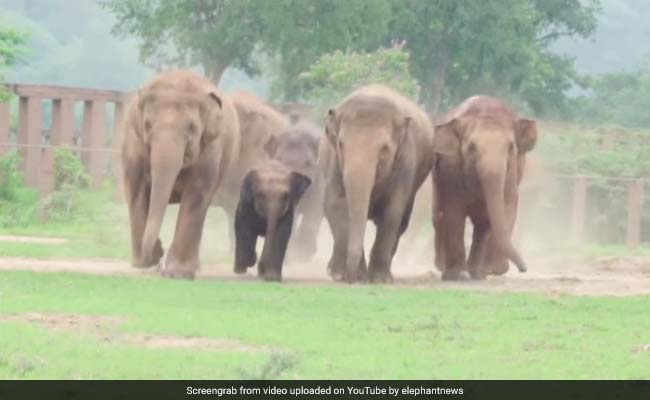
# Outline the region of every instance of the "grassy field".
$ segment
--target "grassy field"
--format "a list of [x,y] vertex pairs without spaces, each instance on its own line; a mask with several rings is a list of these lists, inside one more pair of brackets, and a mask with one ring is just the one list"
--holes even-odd
[[[647,316],[649,297],[595,298],[504,293],[481,293],[462,291],[369,286],[332,286],[263,284],[259,282],[173,281],[156,278],[103,277],[66,273],[3,272],[0,277],[0,378],[259,378],[418,378],[425,379],[470,378],[563,379],[650,378],[650,324]],[[203,338],[231,344],[221,348],[160,348],[133,339],[146,337]],[[97,322],[90,326],[69,324],[60,326],[25,321],[24,314],[36,312],[46,316],[68,316],[107,317],[109,322]]]

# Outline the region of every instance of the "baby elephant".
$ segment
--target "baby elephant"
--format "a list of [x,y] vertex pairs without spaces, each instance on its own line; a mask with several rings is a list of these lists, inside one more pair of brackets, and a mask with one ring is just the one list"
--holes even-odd
[[311,183],[311,179],[297,172],[291,171],[278,161],[271,160],[263,163],[248,173],[243,182],[235,218],[236,253],[234,271],[238,274],[244,274],[248,267],[254,266],[257,260],[256,249],[257,236],[265,236],[265,241],[261,257],[258,264],[258,275],[267,281],[282,281],[282,267],[293,224],[295,206]]

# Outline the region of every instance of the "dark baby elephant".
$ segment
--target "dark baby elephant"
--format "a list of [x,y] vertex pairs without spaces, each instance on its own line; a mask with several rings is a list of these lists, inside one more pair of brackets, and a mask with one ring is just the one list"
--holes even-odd
[[290,170],[278,161],[266,161],[250,171],[246,176],[242,185],[239,202],[237,207],[235,219],[235,273],[242,274],[257,262],[256,243],[259,236],[265,237],[264,247],[258,265],[258,275],[267,281],[282,281],[282,267],[289,239],[291,235],[295,208],[300,199],[311,183],[309,178],[301,174]]
[[323,172],[318,163],[320,138],[322,130],[315,125],[307,121],[300,121],[272,139],[267,146],[267,151],[272,158],[277,160],[293,171],[306,176],[311,179],[311,184],[296,207],[295,214],[295,233],[289,245],[288,254],[289,261],[308,262],[317,251],[317,236],[324,216],[323,211],[324,180]]

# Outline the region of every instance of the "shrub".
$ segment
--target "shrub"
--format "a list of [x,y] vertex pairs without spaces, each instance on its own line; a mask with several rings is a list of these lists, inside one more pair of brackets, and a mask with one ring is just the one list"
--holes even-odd
[[402,48],[402,43],[389,48],[383,48],[370,53],[336,51],[322,56],[304,72],[299,77],[308,101],[315,106],[316,111],[321,115],[324,109],[337,103],[356,88],[367,84],[376,83],[385,84],[413,99],[417,99],[420,89],[419,85],[409,72],[409,66],[410,54]]
[[0,226],[5,227],[12,227],[26,225],[33,222],[38,208],[38,191],[25,187],[22,174],[19,169],[20,159],[18,152],[12,151],[0,157]]

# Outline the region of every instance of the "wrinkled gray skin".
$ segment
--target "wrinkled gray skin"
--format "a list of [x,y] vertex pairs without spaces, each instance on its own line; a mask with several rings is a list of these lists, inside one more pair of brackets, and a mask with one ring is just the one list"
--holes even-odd
[[[340,103],[336,108],[329,111],[326,120],[326,146],[322,146],[321,156],[327,172],[325,200],[325,212],[334,240],[334,247],[328,266],[329,271],[333,278],[354,282],[368,278],[372,282],[392,282],[391,264],[401,236],[407,228],[416,192],[430,172],[433,164],[433,131],[429,118],[417,105],[392,89],[379,85],[369,85],[356,90]],[[378,228],[370,256],[367,275],[363,244],[367,219],[372,220]]]
[[317,249],[317,237],[323,218],[323,207],[324,181],[323,172],[318,163],[319,146],[323,130],[306,120],[302,120],[275,137],[266,148],[272,158],[279,161],[293,171],[309,177],[312,182],[295,209],[294,228],[294,234],[289,244],[288,257],[289,261],[305,262],[311,260]]

